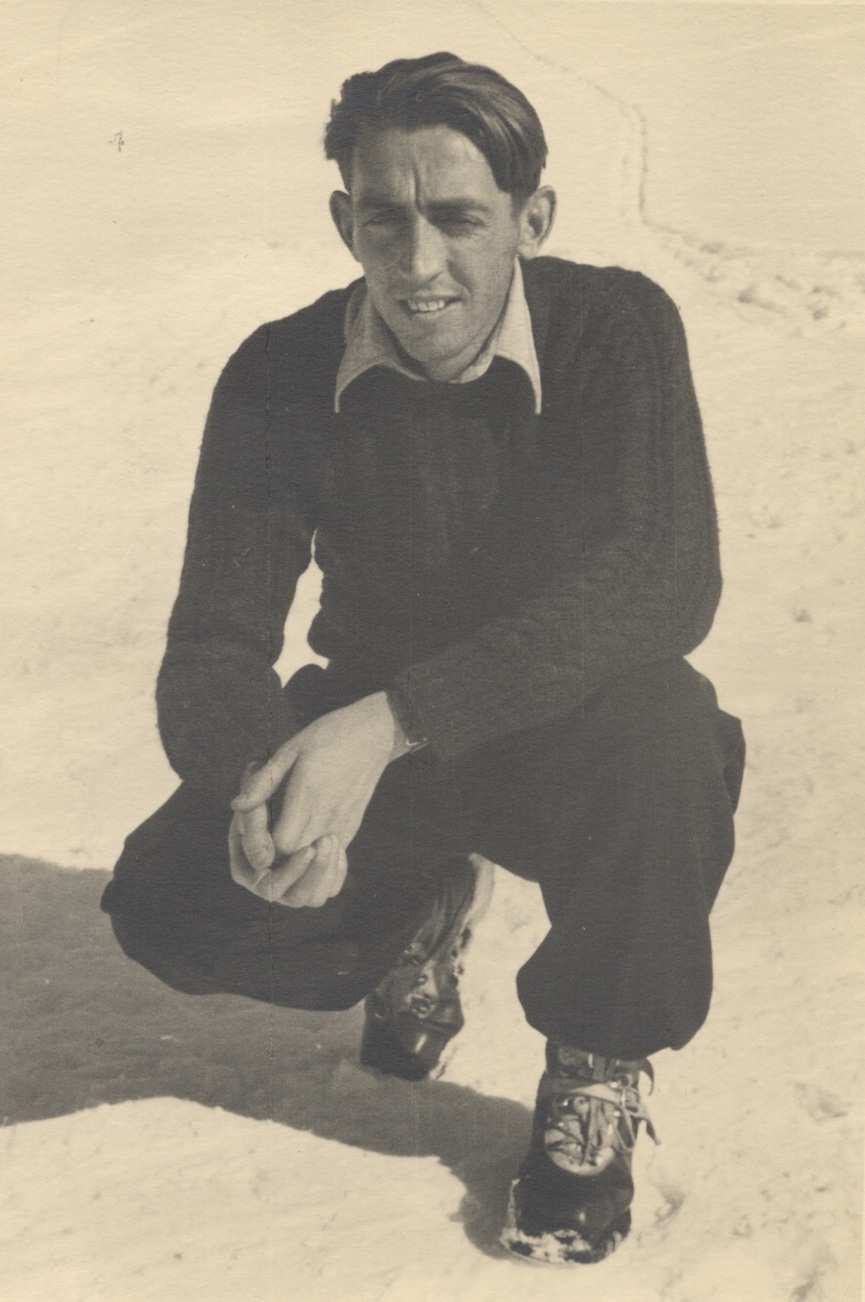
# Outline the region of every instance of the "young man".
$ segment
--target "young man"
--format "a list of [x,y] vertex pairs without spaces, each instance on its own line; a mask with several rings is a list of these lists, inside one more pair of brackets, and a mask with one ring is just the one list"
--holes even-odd
[[[339,1009],[367,1000],[361,1062],[414,1081],[429,1074],[462,1022],[457,981],[463,952],[490,893],[490,860],[540,883],[551,931],[517,977],[522,1007],[548,1042],[529,1153],[515,1181],[504,1243],[522,1255],[585,1263],[606,1256],[630,1228],[632,1143],[647,1113],[638,1088],[653,1051],[685,1045],[706,1018],[712,984],[708,913],[730,859],[744,744],[738,722],[718,709],[712,687],[681,658],[707,635],[720,590],[714,505],[682,328],[670,299],[644,276],[538,256],[554,219],[555,193],[539,182],[547,151],[540,121],[523,95],[495,72],[441,53],[350,78],[333,108],[324,143],[346,186],[331,197],[332,219],[364,278],[253,334],[230,360],[214,392],[193,496],[187,553],[157,692],[162,739],[183,786],[128,842],[104,901],[124,950],[180,991],[228,991],[298,1008]],[[325,581],[309,642],[328,667],[306,666],[282,689],[273,669],[297,581],[314,547]]]

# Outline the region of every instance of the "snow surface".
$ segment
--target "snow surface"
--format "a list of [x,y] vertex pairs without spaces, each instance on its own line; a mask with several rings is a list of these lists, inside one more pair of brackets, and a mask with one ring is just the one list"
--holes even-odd
[[[540,1270],[505,1257],[495,1244],[511,1176],[525,1146],[543,1043],[522,1021],[511,977],[545,931],[536,888],[500,872],[491,913],[480,930],[466,976],[468,1021],[444,1078],[415,1086],[371,1077],[356,1066],[359,1011],[319,1017],[226,998],[187,999],[168,990],[118,952],[96,902],[123,836],[174,789],[153,728],[152,687],[176,579],[201,418],[225,356],[258,321],[290,311],[352,274],[340,252],[302,228],[287,243],[237,235],[138,250],[124,280],[93,267],[67,289],[21,283],[3,343],[7,360],[5,485],[12,508],[4,531],[3,670],[10,689],[3,760],[1,862],[4,1006],[10,1014],[2,1057],[2,1297],[10,1302],[318,1302],[416,1302],[591,1298],[599,1302],[846,1302],[858,1298],[862,1184],[862,846],[860,685],[865,258],[807,250],[736,248],[653,226],[637,201],[640,123],[597,90],[571,83],[570,92],[615,157],[614,202],[582,230],[562,222],[551,252],[638,267],[667,287],[685,316],[718,497],[727,590],[712,636],[692,659],[715,680],[723,706],[744,718],[750,751],[733,865],[715,911],[716,995],[707,1026],[683,1052],[658,1054],[652,1112],[662,1145],[638,1144],[634,1233],[609,1262],[573,1271]],[[317,587],[308,575],[281,668],[298,665]]]

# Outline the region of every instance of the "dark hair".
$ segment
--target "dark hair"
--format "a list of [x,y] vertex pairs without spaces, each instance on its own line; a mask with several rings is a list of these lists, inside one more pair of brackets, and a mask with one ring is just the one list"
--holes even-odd
[[353,153],[361,130],[393,128],[412,130],[428,126],[446,125],[467,137],[487,159],[499,189],[521,200],[529,197],[538,187],[548,152],[542,126],[532,105],[521,92],[493,69],[468,63],[450,53],[442,52],[415,59],[398,59],[387,64],[378,71],[357,73],[342,84],[340,101],[333,101],[324,139],[325,157],[336,161],[347,188],[350,184]]

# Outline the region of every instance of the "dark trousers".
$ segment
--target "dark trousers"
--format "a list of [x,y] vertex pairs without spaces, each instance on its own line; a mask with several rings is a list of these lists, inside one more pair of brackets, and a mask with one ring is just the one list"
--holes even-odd
[[[651,665],[595,694],[575,715],[479,749],[457,764],[443,765],[425,750],[407,756],[387,768],[349,852],[349,876],[342,894],[318,910],[269,905],[231,882],[226,845],[230,810],[185,785],[129,838],[103,901],[123,950],[175,988],[190,993],[230,992],[302,1009],[342,1009],[362,999],[392,966],[428,911],[441,865],[475,851],[540,885],[551,929],[517,977],[519,996],[529,1022],[542,1034],[590,1051],[629,1059],[685,1045],[708,1014],[712,983],[709,912],[733,852],[733,818],[745,760],[740,721],[719,710],[711,684],[680,659]],[[327,674],[307,667],[295,679],[307,718],[334,706]]]

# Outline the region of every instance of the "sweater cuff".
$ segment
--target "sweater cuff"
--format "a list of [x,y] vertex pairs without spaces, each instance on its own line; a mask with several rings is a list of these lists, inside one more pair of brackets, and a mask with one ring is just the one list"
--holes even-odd
[[418,726],[418,721],[414,713],[410,697],[404,690],[401,685],[397,683],[386,689],[386,696],[391,710],[405,740],[409,752],[423,748],[429,744],[429,740],[424,729]]
[[432,663],[408,668],[399,673],[387,691],[388,700],[406,739],[410,746],[428,746],[438,759],[447,761],[455,758],[474,744],[472,723],[465,719],[466,729],[457,722],[465,713],[460,691],[452,688],[444,678],[437,673]]

